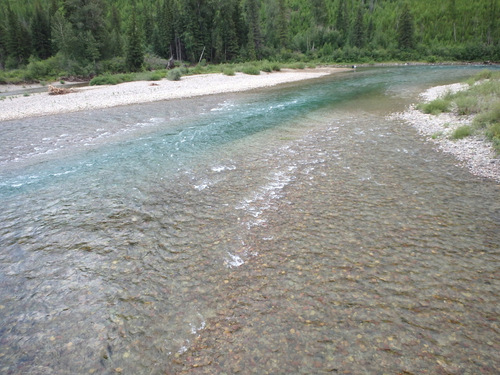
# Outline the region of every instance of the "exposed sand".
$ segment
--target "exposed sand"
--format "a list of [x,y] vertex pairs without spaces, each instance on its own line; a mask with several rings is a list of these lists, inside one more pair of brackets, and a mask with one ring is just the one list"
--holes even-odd
[[[95,109],[165,100],[185,98],[222,93],[237,92],[273,86],[298,81],[317,78],[339,72],[351,71],[351,69],[327,67],[323,68],[296,70],[284,70],[280,72],[268,73],[262,73],[258,75],[248,75],[237,72],[233,77],[221,74],[208,74],[182,77],[180,81],[171,81],[164,79],[160,81],[139,81],[107,86],[94,86],[74,88],[71,93],[63,95],[49,95],[45,93],[32,94],[28,96],[18,95],[14,97],[9,97],[0,101],[0,121],[4,121],[29,117],[72,112],[83,110]],[[5,92],[13,87],[0,87],[0,91]]]
[[[467,167],[471,173],[478,176],[492,179],[496,181],[500,182],[500,159],[494,152],[491,142],[483,136],[471,136],[458,140],[453,140],[449,137],[458,127],[471,124],[474,116],[459,116],[453,112],[449,113],[442,113],[438,115],[425,114],[416,109],[415,105],[411,105],[405,112],[392,115],[391,117],[395,117],[403,120],[416,128],[419,133],[426,137],[427,140],[435,143],[438,149],[444,152],[451,153],[460,163],[460,165]],[[429,102],[444,95],[449,92],[455,92],[468,88],[467,84],[458,83],[456,84],[434,87],[420,94],[424,102]]]

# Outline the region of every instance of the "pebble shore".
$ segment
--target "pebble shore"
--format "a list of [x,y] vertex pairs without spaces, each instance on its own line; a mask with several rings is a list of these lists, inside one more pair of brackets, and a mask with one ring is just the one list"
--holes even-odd
[[10,97],[0,101],[0,121],[18,119],[30,117],[90,110],[173,99],[189,98],[199,96],[243,91],[274,86],[281,84],[310,79],[319,78],[327,75],[341,72],[352,71],[352,69],[323,67],[323,68],[292,70],[284,68],[281,72],[266,73],[262,72],[258,75],[249,75],[237,72],[233,77],[222,74],[205,74],[182,77],[180,81],[170,81],[166,79],[159,81],[138,81],[106,86],[91,86],[72,89],[72,92],[64,95],[50,95],[46,92],[27,96]]
[[[425,114],[416,109],[416,105],[412,103],[406,111],[393,114],[389,117],[403,120],[415,128],[427,140],[435,143],[438,150],[451,154],[458,160],[460,165],[468,168],[471,173],[477,176],[494,180],[500,183],[500,159],[493,149],[491,142],[483,136],[471,136],[458,140],[451,140],[450,135],[459,127],[472,124],[473,116],[460,116],[453,112],[447,113],[442,113],[438,115]],[[445,95],[449,92],[453,93],[467,88],[468,84],[459,83],[451,85],[439,86],[431,88],[419,95],[423,102],[429,102]]]

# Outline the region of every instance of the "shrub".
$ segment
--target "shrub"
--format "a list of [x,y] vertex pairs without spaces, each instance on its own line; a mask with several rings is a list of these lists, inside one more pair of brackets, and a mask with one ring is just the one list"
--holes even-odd
[[235,73],[234,69],[233,69],[229,67],[225,67],[222,72],[225,75],[230,76],[234,76],[235,74]]
[[189,68],[189,70],[188,74],[194,74],[192,75],[201,74],[204,72],[205,67],[197,63],[197,65],[191,68]]
[[455,99],[455,103],[457,107],[458,114],[461,115],[466,115],[476,113],[479,111],[478,102],[477,97],[473,96],[469,96],[464,94],[465,95],[458,95]]
[[305,69],[306,65],[302,62],[296,62],[298,63],[294,63],[290,65],[290,68],[293,69]]
[[493,145],[494,148],[497,154],[500,154],[500,122],[498,122],[490,126],[486,132],[486,136],[492,141]]
[[245,74],[252,75],[259,75],[260,73],[260,71],[256,66],[252,65],[247,65],[242,68],[242,72]]
[[472,128],[469,126],[465,125],[458,128],[452,133],[451,138],[455,140],[461,139],[470,136],[472,133]]
[[160,72],[153,72],[149,77],[148,79],[152,81],[158,81],[163,79],[165,75]]
[[124,73],[126,70],[126,62],[125,57],[113,57],[112,59],[106,60],[101,62],[103,70],[108,71],[112,73]]
[[500,123],[500,103],[497,103],[492,109],[485,112],[483,112],[477,115],[474,119],[474,125],[479,128],[484,128],[488,127],[488,126],[496,123]]
[[181,79],[182,75],[181,71],[179,68],[175,68],[175,69],[169,71],[167,75],[167,79],[173,81],[178,81]]
[[90,86],[99,85],[115,85],[121,82],[119,80],[115,74],[115,76],[107,74],[104,75],[98,76],[97,76],[92,79],[89,83]]
[[270,63],[266,63],[261,66],[261,70],[265,72],[270,73],[273,71],[272,66]]
[[431,102],[418,105],[417,108],[421,110],[423,112],[427,114],[431,114],[436,115],[440,113],[449,111],[449,108],[450,104],[449,100],[443,99],[436,99],[432,101]]
[[147,70],[160,70],[165,68],[168,62],[168,60],[157,56],[153,54],[147,53],[144,57],[144,68]]

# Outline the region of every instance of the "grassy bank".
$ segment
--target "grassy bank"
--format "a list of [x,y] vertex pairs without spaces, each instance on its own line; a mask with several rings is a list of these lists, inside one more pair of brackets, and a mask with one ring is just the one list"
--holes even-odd
[[258,75],[262,72],[268,72],[279,71],[285,68],[303,69],[307,67],[315,67],[315,64],[293,63],[288,64],[265,61],[252,62],[239,64],[222,64],[216,65],[200,64],[193,66],[178,66],[171,70],[159,69],[152,72],[146,72],[122,74],[105,74],[94,77],[90,82],[90,85],[116,84],[124,82],[142,80],[160,80],[165,78],[171,80],[178,80],[183,76],[214,73],[222,73],[229,76],[233,75],[237,72],[253,75]]
[[152,56],[146,56],[142,72],[125,73],[123,58],[119,58],[97,63],[93,66],[82,68],[59,55],[57,55],[45,60],[32,60],[24,69],[0,70],[0,84],[26,84],[59,81],[92,80],[94,85],[111,84],[142,80],[160,80],[164,78],[172,80],[179,80],[182,76],[211,73],[223,73],[227,75],[232,75],[238,72],[255,75],[265,72],[279,71],[284,68],[302,69],[308,67],[315,67],[317,62],[272,62],[267,60],[239,63],[215,64],[209,64],[202,62],[196,65],[185,65],[176,61],[176,69],[166,71],[167,60]]
[[473,135],[484,135],[491,141],[496,152],[500,155],[500,72],[494,72],[486,70],[481,72],[468,81],[468,89],[451,94],[450,93],[441,98],[436,99],[428,103],[420,104],[417,106],[422,112],[437,115],[443,112],[452,112],[459,116],[474,116],[471,125],[462,126],[456,129],[451,135],[451,139],[459,139]]

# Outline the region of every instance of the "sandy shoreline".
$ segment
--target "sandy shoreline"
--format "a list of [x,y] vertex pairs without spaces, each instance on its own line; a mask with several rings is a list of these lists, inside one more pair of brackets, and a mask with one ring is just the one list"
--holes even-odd
[[[416,105],[412,105],[404,112],[394,114],[389,117],[401,119],[415,128],[427,141],[434,142],[440,151],[452,154],[459,162],[460,165],[468,168],[471,173],[477,176],[494,180],[500,183],[500,159],[494,152],[491,142],[483,136],[471,136],[458,140],[453,140],[449,137],[458,127],[471,124],[474,116],[459,116],[454,113],[442,113],[438,115],[425,114],[416,109]],[[423,102],[429,102],[442,96],[449,92],[455,92],[466,89],[469,85],[461,83],[433,87],[419,95]]]
[[287,69],[279,72],[269,73],[262,72],[258,75],[248,75],[237,72],[233,77],[221,74],[207,74],[182,77],[180,81],[171,81],[164,79],[160,81],[139,81],[107,86],[94,86],[74,88],[71,93],[63,95],[49,95],[45,92],[23,96],[8,97],[0,101],[0,121],[12,120],[37,116],[74,112],[83,110],[96,109],[174,99],[187,98],[215,94],[245,91],[260,88],[275,86],[281,84],[317,78],[336,73],[351,71],[351,69],[343,68],[318,68],[314,69],[292,70]]

